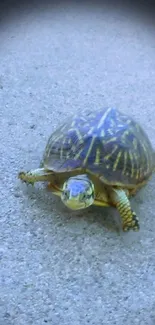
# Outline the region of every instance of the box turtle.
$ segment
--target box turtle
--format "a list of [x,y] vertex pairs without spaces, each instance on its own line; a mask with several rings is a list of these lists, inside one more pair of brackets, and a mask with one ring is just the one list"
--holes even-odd
[[18,174],[18,178],[28,183],[34,183],[38,181],[48,181],[48,187],[54,194],[59,196],[64,204],[69,208],[73,210],[83,209],[93,204],[99,206],[107,207],[112,206],[118,210],[121,218],[123,231],[133,230],[138,231],[140,227],[139,223],[139,219],[131,207],[129,198],[147,183],[155,169],[155,153],[149,140],[148,137],[142,128],[136,121],[115,108],[107,108],[92,112],[87,112],[78,114],[65,122],[49,137],[40,166],[40,168],[28,171],[22,171]]

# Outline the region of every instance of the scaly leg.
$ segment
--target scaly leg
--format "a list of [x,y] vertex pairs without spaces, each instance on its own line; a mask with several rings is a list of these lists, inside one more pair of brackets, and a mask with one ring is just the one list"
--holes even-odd
[[24,171],[19,172],[18,177],[21,180],[26,183],[32,184],[32,185],[36,182],[43,181],[47,181],[51,180],[51,177],[53,177],[53,173],[51,171],[47,171],[43,168],[40,168],[32,170],[26,172]]
[[123,231],[127,231],[131,230],[138,231],[140,227],[138,218],[136,214],[131,208],[130,202],[124,190],[118,189],[113,188],[111,193],[110,194],[112,202],[116,207],[120,214],[122,220],[123,226]]

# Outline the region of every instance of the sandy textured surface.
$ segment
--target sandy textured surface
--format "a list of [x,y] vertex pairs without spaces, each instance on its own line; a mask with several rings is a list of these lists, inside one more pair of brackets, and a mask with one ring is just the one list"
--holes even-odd
[[115,10],[104,8],[65,7],[59,6],[57,10],[48,6],[33,10],[27,9],[9,18],[1,25],[0,36],[0,152],[1,156],[0,199],[1,203],[0,216],[0,325],[73,325],[101,325],[118,324],[151,325],[155,324],[155,196],[154,176],[145,189],[132,200],[132,204],[140,218],[141,229],[139,233],[118,234],[117,231],[107,230],[107,225],[119,225],[118,213],[111,209],[92,208],[74,214],[65,209],[57,198],[53,197],[39,184],[33,189],[19,184],[16,176],[20,169],[38,167],[46,141],[51,132],[58,126],[60,121],[72,112],[106,106],[115,106],[124,112],[130,112],[145,128],[155,147],[155,65],[154,30],[127,11]]

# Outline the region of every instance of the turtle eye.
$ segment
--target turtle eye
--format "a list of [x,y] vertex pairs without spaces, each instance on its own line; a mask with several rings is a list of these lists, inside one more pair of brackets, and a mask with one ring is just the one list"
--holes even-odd
[[85,200],[87,197],[86,193],[83,193],[82,198],[82,200]]
[[64,191],[63,195],[66,200],[69,199],[69,191]]
[[83,201],[87,200],[91,198],[92,194],[89,195],[88,193],[83,193],[81,197],[81,201]]

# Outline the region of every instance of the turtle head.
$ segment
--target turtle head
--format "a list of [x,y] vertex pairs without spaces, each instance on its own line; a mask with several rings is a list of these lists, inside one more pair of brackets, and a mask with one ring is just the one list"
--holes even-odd
[[73,210],[77,210],[86,208],[93,204],[95,195],[94,189],[94,185],[90,179],[85,175],[78,175],[70,178],[64,183],[61,196],[62,202],[69,208]]

